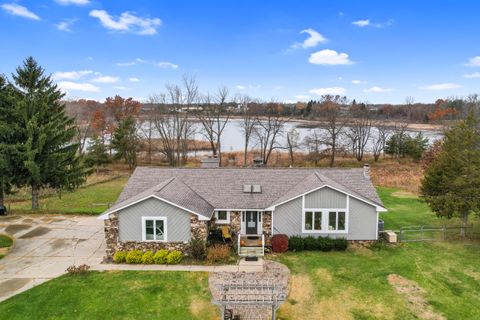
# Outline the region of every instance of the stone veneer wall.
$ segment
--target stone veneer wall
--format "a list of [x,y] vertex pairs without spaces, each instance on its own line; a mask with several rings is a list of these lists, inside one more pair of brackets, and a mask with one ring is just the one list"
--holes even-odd
[[235,211],[231,211],[230,216],[230,224],[231,230],[235,237],[235,239],[240,232],[241,230],[241,212]]
[[[109,219],[104,220],[104,229],[106,241],[106,259],[111,260],[116,251],[142,250],[142,251],[149,250],[155,251],[160,249],[177,250],[187,254],[188,244],[181,242],[159,242],[127,241],[123,242],[119,241],[119,232],[118,228],[119,224],[118,219],[118,213],[109,214]],[[209,221],[199,220],[197,216],[192,214],[190,219],[191,231],[191,238],[207,239],[208,233]]]
[[267,238],[271,237],[272,233],[272,213],[271,211],[267,211],[263,213],[262,219],[262,223],[263,233]]

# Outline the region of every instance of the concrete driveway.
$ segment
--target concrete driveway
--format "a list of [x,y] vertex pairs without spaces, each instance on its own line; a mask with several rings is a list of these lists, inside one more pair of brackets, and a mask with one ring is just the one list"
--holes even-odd
[[26,290],[34,286],[64,274],[67,268],[72,265],[86,264],[92,266],[100,264],[105,253],[105,244],[103,226],[103,220],[99,220],[95,217],[63,215],[15,215],[4,217],[0,216],[0,233],[5,233],[15,238],[14,246],[7,256],[0,260],[0,301]]

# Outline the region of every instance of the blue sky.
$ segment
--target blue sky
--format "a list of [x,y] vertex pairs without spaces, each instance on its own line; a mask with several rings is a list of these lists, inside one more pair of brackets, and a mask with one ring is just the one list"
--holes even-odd
[[184,1],[180,0],[146,1],[118,1],[69,0],[30,1],[0,0],[0,72],[9,75],[27,56],[32,55],[51,73],[70,98],[90,98],[102,100],[115,94],[143,99],[162,91],[167,83],[179,82],[183,74],[195,76],[202,90],[213,92],[220,85],[227,85],[233,94],[239,93],[266,100],[292,101],[314,99],[325,93],[344,94],[359,101],[375,103],[402,103],[408,95],[421,102],[430,102],[440,98],[480,93],[480,49],[478,41],[480,3],[473,1],[260,1]]

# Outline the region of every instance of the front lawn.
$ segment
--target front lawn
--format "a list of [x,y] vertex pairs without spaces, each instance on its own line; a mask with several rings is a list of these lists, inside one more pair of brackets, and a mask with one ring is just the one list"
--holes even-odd
[[40,285],[0,303],[0,319],[152,319],[214,319],[218,310],[210,303],[211,297],[208,287],[208,280],[207,273],[187,272],[149,272],[123,271],[121,272],[90,272],[85,275],[72,276],[66,275]]

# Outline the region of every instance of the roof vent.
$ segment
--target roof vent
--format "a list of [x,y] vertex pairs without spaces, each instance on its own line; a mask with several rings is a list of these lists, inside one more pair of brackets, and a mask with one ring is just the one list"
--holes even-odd
[[246,193],[261,193],[262,191],[261,185],[244,185],[243,188],[243,192]]
[[252,185],[252,193],[261,193],[262,191],[261,185]]
[[368,163],[365,163],[363,167],[363,175],[365,179],[370,179],[370,168]]

